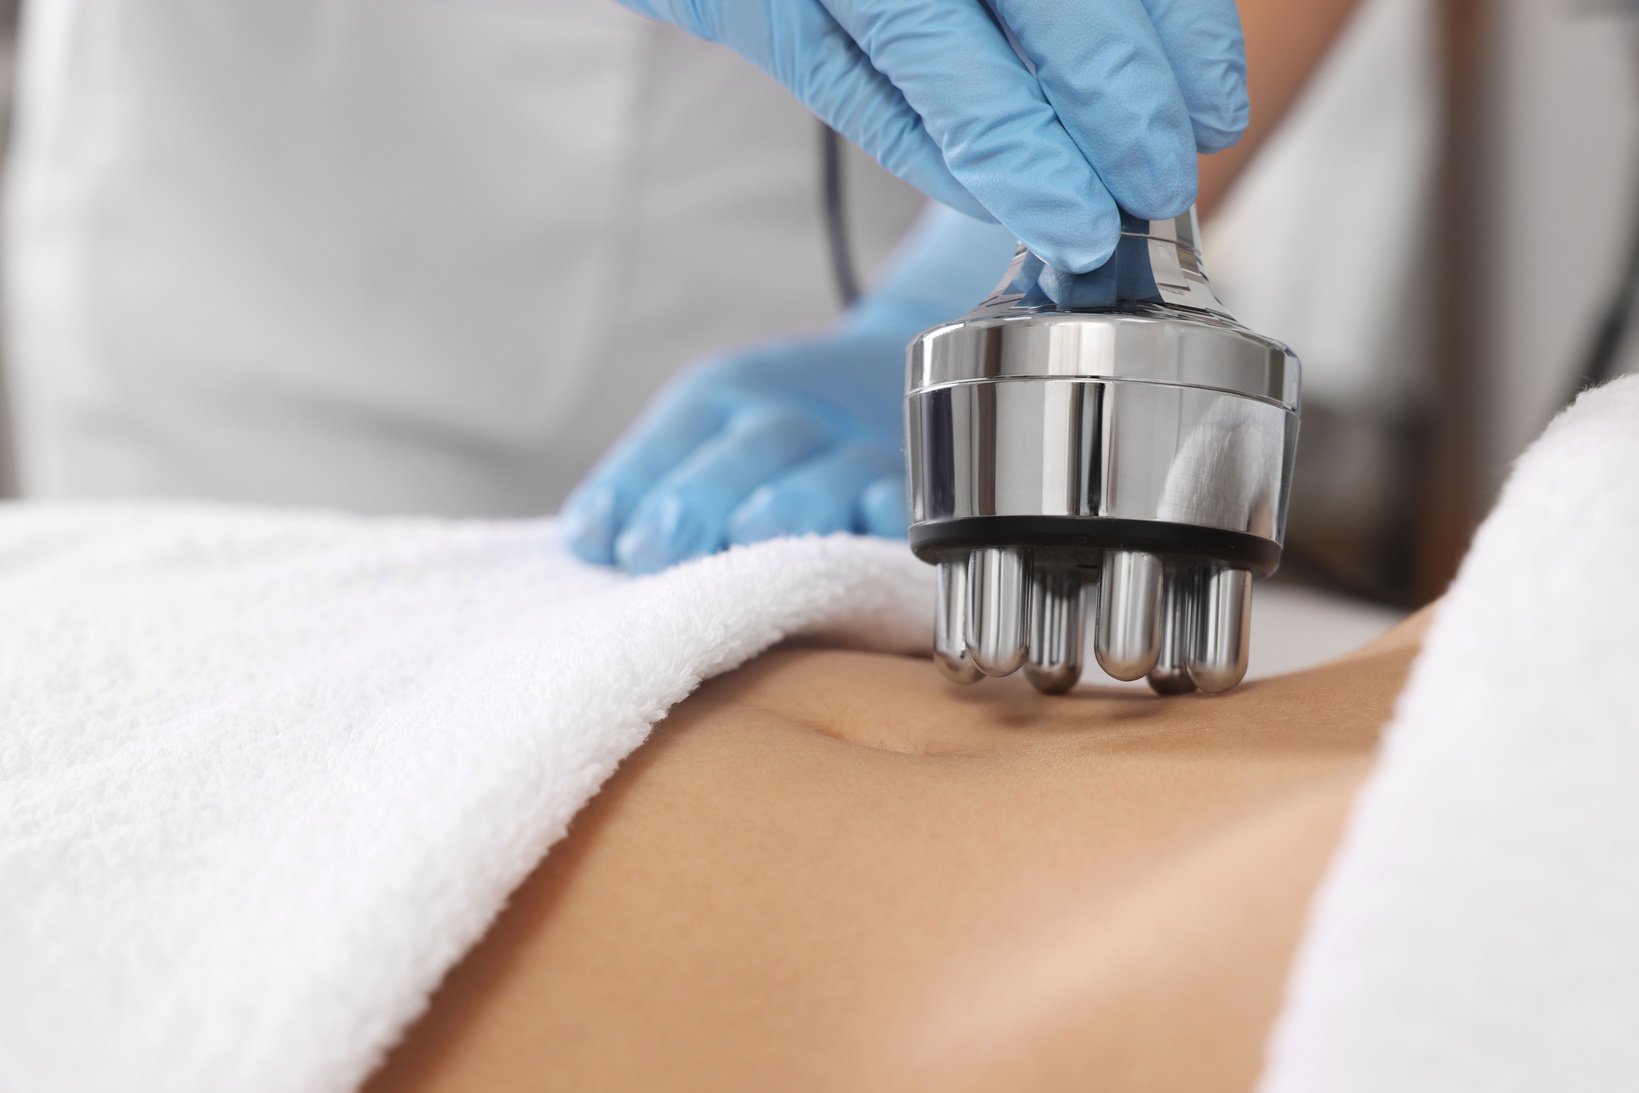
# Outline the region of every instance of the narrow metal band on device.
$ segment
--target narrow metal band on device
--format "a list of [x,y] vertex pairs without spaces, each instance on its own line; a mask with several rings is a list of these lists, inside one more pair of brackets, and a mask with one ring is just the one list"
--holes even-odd
[[911,394],[949,384],[1013,378],[1075,378],[1147,381],[1199,387],[1265,400],[1296,412],[1299,407],[1299,376],[1296,360],[1283,344],[1257,336],[1229,321],[1211,317],[1134,311],[1123,313],[1032,313],[968,320],[929,329],[912,344],[908,359],[907,392]]

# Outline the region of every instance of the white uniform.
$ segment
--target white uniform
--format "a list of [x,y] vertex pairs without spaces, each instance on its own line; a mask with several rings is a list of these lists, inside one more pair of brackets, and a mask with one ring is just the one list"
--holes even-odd
[[[820,220],[816,123],[778,87],[730,54],[598,0],[49,0],[26,10],[7,238],[8,349],[24,492],[38,496],[168,495],[453,514],[519,514],[550,510],[665,377],[700,351],[823,322],[837,313]],[[883,255],[920,206],[919,197],[852,152],[848,177],[859,263],[867,267]]]

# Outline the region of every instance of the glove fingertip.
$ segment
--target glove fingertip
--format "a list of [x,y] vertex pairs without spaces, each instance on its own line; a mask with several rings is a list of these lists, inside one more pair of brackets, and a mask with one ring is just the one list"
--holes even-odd
[[1133,216],[1143,220],[1166,220],[1183,214],[1195,200],[1198,184],[1196,137],[1193,126],[1186,118],[1180,117],[1176,126],[1157,136],[1147,159],[1129,172],[1110,180],[1110,192],[1119,206]]
[[1197,149],[1201,152],[1213,152],[1234,145],[1244,133],[1250,121],[1250,105],[1244,57],[1238,45],[1216,60],[1204,60],[1188,70],[1184,87]]
[[1213,154],[1231,147],[1237,143],[1243,134],[1244,127],[1235,129],[1219,128],[1203,124],[1197,122],[1195,129],[1197,151],[1202,154]]
[[1196,111],[1192,117],[1192,124],[1197,150],[1202,153],[1216,152],[1232,146],[1242,138],[1250,120],[1250,104],[1247,96],[1245,83],[1243,78],[1236,88],[1216,100],[1220,105],[1210,110]]
[[1100,268],[1106,264],[1113,255],[1120,238],[1119,223],[1113,219],[1106,225],[1101,217],[1090,223],[1086,232],[1074,239],[1050,239],[1035,244],[1026,239],[1027,247],[1049,267],[1071,274],[1084,274]]
[[558,524],[560,537],[570,551],[582,560],[594,565],[611,565],[615,563],[614,550],[616,498],[614,490],[605,487],[578,490],[560,510]]
[[734,545],[749,545],[777,537],[783,533],[785,528],[773,504],[767,487],[761,487],[750,495],[730,516],[727,528],[727,540]]
[[710,551],[716,547],[711,541],[710,529],[703,525],[680,497],[672,493],[645,502],[614,542],[615,559],[621,568],[632,574],[651,574]]

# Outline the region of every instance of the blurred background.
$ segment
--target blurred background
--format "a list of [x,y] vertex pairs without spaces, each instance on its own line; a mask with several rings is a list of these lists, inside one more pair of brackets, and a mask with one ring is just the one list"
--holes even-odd
[[[821,140],[807,112],[733,56],[596,0],[297,0],[272,6],[257,0],[5,0],[1,81],[6,127],[0,489],[36,497],[170,496],[468,515],[547,513],[678,366],[714,349],[831,322],[839,313],[822,210]],[[1305,362],[1306,402],[1286,565],[1287,578],[1402,608],[1426,602],[1444,588],[1513,458],[1588,378],[1639,366],[1632,288],[1639,251],[1639,19],[1619,0],[1361,0],[1299,102],[1205,223],[1206,261],[1223,298],[1247,325],[1289,341]],[[919,213],[921,198],[848,149],[841,165],[853,262],[873,270]]]

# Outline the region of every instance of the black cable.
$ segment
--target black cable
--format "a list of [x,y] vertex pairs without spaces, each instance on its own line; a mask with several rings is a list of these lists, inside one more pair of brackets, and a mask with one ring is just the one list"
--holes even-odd
[[821,121],[820,126],[822,201],[830,260],[835,288],[844,308],[852,306],[860,295],[849,243],[842,171],[841,137]]

